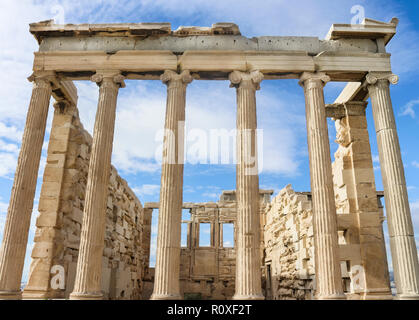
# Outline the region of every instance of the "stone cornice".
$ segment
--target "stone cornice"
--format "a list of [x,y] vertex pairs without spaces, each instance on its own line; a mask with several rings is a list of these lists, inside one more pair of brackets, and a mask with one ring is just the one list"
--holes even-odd
[[347,116],[365,116],[365,111],[367,106],[367,102],[365,101],[349,101],[345,103],[340,103],[330,104],[326,105],[326,114],[327,118],[340,119]]
[[363,22],[357,25],[351,24],[333,24],[330,29],[326,37],[327,40],[335,40],[345,38],[369,38],[374,39],[383,38],[386,45],[396,33],[396,29],[399,22],[398,18],[394,18],[389,22],[387,23],[370,19],[366,17]]
[[116,37],[114,36],[128,37],[143,38],[151,36],[159,36],[159,37],[172,35],[178,37],[202,35],[208,36],[217,35],[240,35],[239,27],[233,23],[215,23],[210,27],[188,26],[181,26],[176,30],[172,31],[170,23],[161,22],[153,23],[120,23],[98,24],[67,24],[63,25],[55,24],[54,19],[30,24],[30,31],[40,44],[44,38],[62,36],[66,37],[83,36],[89,36]]

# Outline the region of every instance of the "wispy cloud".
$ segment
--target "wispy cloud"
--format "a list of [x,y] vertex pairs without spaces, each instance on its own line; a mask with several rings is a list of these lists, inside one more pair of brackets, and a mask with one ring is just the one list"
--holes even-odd
[[402,109],[404,110],[399,114],[402,116],[410,116],[411,118],[415,118],[416,116],[416,114],[414,108],[415,106],[419,105],[419,99],[409,101]]
[[160,189],[160,185],[146,184],[145,184],[140,187],[137,187],[133,188],[133,190],[140,198],[145,195],[155,195],[159,193]]
[[208,193],[206,192],[202,194],[203,197],[211,199],[215,199],[219,198],[219,194],[215,193]]

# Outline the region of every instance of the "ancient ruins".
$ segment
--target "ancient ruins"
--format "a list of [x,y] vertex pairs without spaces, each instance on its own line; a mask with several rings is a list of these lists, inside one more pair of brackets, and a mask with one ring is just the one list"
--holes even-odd
[[[392,72],[386,46],[396,33],[397,18],[387,23],[366,19],[361,25],[333,24],[324,41],[314,37],[264,36],[250,39],[242,36],[237,25],[230,23],[218,23],[208,27],[181,27],[174,31],[168,23],[56,25],[51,21],[30,24],[30,30],[40,45],[35,55],[32,76],[33,88],[0,251],[0,299],[362,299],[419,299],[419,266],[402,160],[389,88],[399,80]],[[185,120],[186,90],[190,82],[200,80],[229,80],[237,95],[237,171],[236,190],[223,192],[218,202],[198,203],[183,203],[183,140],[178,138],[184,128],[177,126]],[[305,95],[311,186],[311,192],[297,192],[289,185],[274,195],[272,190],[259,190],[257,162],[249,162],[249,156],[256,154],[256,93],[262,82],[271,79],[298,79]],[[160,80],[167,85],[167,104],[165,126],[175,138],[165,137],[159,202],[142,204],[111,163],[115,117],[118,92],[123,89],[125,80]],[[28,282],[22,293],[20,288],[41,153],[51,95],[56,102],[39,204],[31,266]],[[94,81],[99,86],[99,98],[93,137],[84,129],[79,116],[77,90],[72,80]],[[377,193],[365,111],[370,97],[385,191]],[[391,293],[382,222],[387,218],[397,296]],[[149,267],[152,211],[159,209],[156,263],[155,268]],[[349,82],[332,104],[325,104],[323,88],[330,81]],[[339,147],[332,162],[328,137],[327,116],[335,121]],[[204,223],[210,226],[210,243],[204,246],[200,241],[200,228]],[[222,240],[226,225],[234,226],[234,243],[229,246]],[[181,224],[187,229],[186,242],[181,245]],[[187,209],[191,218],[182,221],[182,213]],[[381,201],[384,196],[386,212],[385,218]]]

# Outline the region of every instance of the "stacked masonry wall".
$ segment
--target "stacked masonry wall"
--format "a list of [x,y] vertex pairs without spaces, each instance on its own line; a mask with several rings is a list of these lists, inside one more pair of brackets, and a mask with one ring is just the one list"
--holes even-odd
[[266,222],[264,230],[265,254],[265,268],[264,273],[265,295],[266,299],[280,300],[287,299],[296,299],[300,300],[313,298],[313,289],[314,263],[312,213],[311,202],[307,195],[297,193],[293,191],[292,187],[289,185],[283,189],[279,193],[266,208],[265,215]]
[[[47,158],[38,210],[39,214],[36,223],[36,231],[29,280],[24,292],[27,297],[50,298],[68,298],[74,285],[80,240],[92,137],[83,127],[80,121],[77,106],[64,106],[55,110],[49,144]],[[102,278],[102,291],[106,299],[137,299],[141,296],[142,278],[146,263],[142,241],[143,229],[143,210],[142,205],[124,179],[119,176],[117,170],[112,166],[110,178],[106,217],[105,246],[103,253]]]

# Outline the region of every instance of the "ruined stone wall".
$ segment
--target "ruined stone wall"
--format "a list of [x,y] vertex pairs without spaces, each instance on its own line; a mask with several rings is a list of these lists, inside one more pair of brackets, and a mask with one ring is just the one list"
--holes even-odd
[[[223,300],[232,298],[235,292],[236,260],[236,251],[234,247],[236,240],[236,230],[235,226],[237,213],[237,203],[235,191],[223,191],[218,202],[186,204],[191,214],[191,220],[182,222],[188,224],[187,246],[181,249],[180,281],[181,287],[181,292],[186,299],[191,298],[212,299]],[[199,243],[200,227],[201,223],[209,223],[211,226],[211,241],[210,246],[204,247]],[[223,247],[223,224],[234,224],[234,243],[229,247]],[[270,202],[270,197],[274,191],[270,190],[260,190],[260,212],[264,211],[265,206]],[[263,246],[261,249],[261,256],[263,253]]]
[[[215,299],[220,300],[231,299],[234,294],[235,282],[235,272],[236,256],[234,247],[224,248],[222,242],[222,224],[229,223],[235,224],[236,218],[236,201],[228,199],[217,202],[201,203],[195,204],[190,208],[191,218],[189,222],[183,221],[188,224],[187,246],[181,248],[180,283],[182,295],[187,299]],[[210,224],[210,234],[211,240],[209,246],[203,246],[199,243],[200,233],[200,225],[204,223]]]
[[[365,103],[353,103],[352,110],[346,109],[347,114],[341,118],[336,120],[337,142],[339,146],[332,164],[338,233],[339,255],[344,292],[348,299],[391,299],[388,269],[382,224],[384,217],[379,198],[380,194],[376,190],[372,159],[365,114]],[[315,293],[312,288],[315,277],[311,197],[309,193],[298,193],[293,191],[290,185],[279,192],[265,211],[265,226],[264,230],[265,246],[265,268],[264,276],[267,299],[311,299]]]
[[[183,203],[183,210],[189,210],[190,219],[181,221],[186,225],[186,245],[181,247],[180,270],[180,292],[184,299],[213,299],[222,300],[231,299],[235,293],[236,259],[236,251],[234,247],[236,241],[235,228],[232,237],[233,242],[228,246],[224,246],[223,224],[229,224],[235,226],[237,211],[237,204],[235,191],[223,191],[218,202],[196,203]],[[142,298],[147,299],[151,296],[153,289],[153,277],[154,269],[150,268],[144,279],[144,290]],[[200,228],[202,223],[210,225],[210,244],[206,246],[199,242],[201,232]],[[272,190],[260,190],[260,209],[263,213],[265,207],[270,201]],[[159,203],[145,203],[145,213],[152,208],[158,209]],[[148,223],[144,222],[144,228],[149,231]]]
[[265,217],[266,223],[264,229],[265,257],[264,284],[266,299],[280,300],[287,299],[312,299],[313,295],[314,261],[312,215],[311,200],[307,194],[298,193],[293,191],[292,187],[289,185],[282,189],[279,193],[266,208],[265,213]]
[[[63,105],[55,110],[48,150],[48,154],[39,204],[34,247],[32,251],[32,259],[29,280],[24,292],[27,297],[46,298],[67,298],[72,291],[74,284],[79,248],[90,153],[92,138],[82,125],[76,107]],[[136,299],[140,297],[142,285],[142,277],[146,262],[143,253],[147,248],[142,246],[143,224],[143,209],[140,202],[124,180],[118,174],[113,166],[110,178],[106,217],[105,246],[103,253],[102,276],[102,289],[105,299]]]

